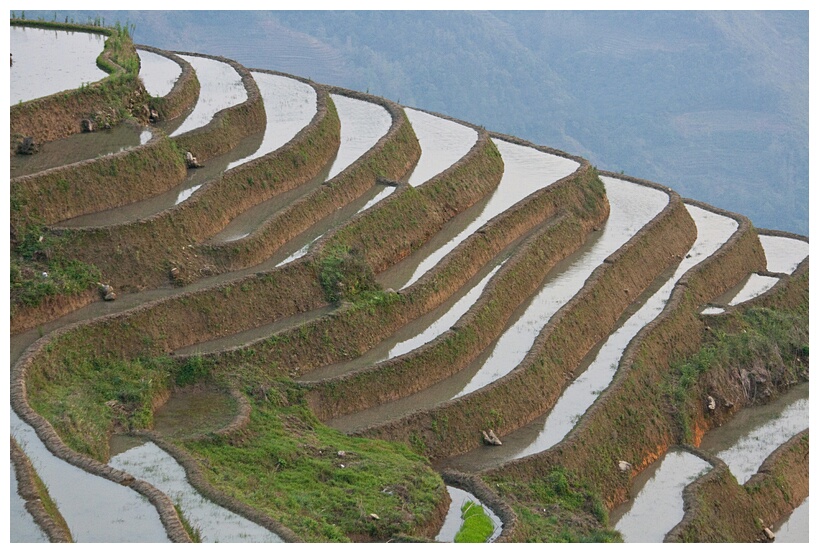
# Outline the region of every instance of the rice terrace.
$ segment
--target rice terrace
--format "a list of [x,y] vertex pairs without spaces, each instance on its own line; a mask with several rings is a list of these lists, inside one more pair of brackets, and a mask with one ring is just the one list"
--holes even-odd
[[364,92],[317,83],[304,76],[246,67],[225,57],[134,44],[129,24],[28,19],[12,12],[10,142],[11,542],[670,542],[779,541],[790,516],[808,516],[808,238],[788,232],[756,228],[748,218],[678,194],[666,185],[593,166],[585,158]]

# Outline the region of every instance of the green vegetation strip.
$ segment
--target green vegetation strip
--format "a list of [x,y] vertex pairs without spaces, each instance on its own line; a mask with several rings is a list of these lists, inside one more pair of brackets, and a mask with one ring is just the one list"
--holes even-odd
[[455,536],[454,543],[486,543],[494,531],[494,524],[482,506],[471,501],[467,501],[461,508],[461,516],[464,523]]
[[282,382],[244,387],[254,405],[250,422],[244,430],[228,437],[179,444],[198,460],[208,482],[217,489],[280,521],[305,541],[382,541],[400,534],[412,534],[436,521],[446,492],[444,484],[426,460],[399,444],[351,438],[324,426],[310,413],[293,384]]

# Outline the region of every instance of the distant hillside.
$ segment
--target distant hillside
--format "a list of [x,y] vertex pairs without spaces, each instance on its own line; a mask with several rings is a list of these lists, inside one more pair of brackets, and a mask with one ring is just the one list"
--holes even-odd
[[[601,168],[624,172],[668,184],[684,195],[748,215],[756,226],[808,234],[808,13],[802,12],[228,12],[59,12],[56,19],[103,14],[108,21],[126,20],[136,25],[136,41],[161,47],[226,55],[249,67],[272,68],[309,77],[317,81],[378,94],[408,105],[445,113],[503,132],[582,155]],[[55,12],[30,12],[29,17],[55,17]]]

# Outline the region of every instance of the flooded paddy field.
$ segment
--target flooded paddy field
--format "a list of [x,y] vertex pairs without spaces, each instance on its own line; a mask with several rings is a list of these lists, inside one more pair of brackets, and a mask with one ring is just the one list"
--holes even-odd
[[182,72],[182,67],[170,58],[150,51],[138,49],[138,54],[140,58],[140,70],[139,75],[148,93],[155,97],[164,97],[169,93],[180,76]]
[[[514,371],[553,316],[582,289],[591,273],[669,203],[666,192],[612,177],[602,177],[612,212],[601,230],[595,229],[581,248],[553,268],[537,292],[519,306],[503,333],[462,372],[413,396],[329,422],[332,427],[349,432],[473,393]],[[695,206],[686,206],[697,226],[697,241],[678,267],[665,272],[622,314],[615,331],[589,354],[552,411],[504,439],[504,448],[480,448],[438,464],[473,472],[545,450],[560,442],[610,382],[626,346],[637,332],[661,312],[675,283],[686,271],[713,253],[736,229],[736,221]],[[134,490],[85,472],[49,452],[31,427],[11,409],[11,431],[47,487],[77,542],[164,542],[170,540],[154,505]],[[145,201],[59,223],[64,227],[104,226],[142,220],[195,196],[200,188],[230,169],[278,150],[310,122],[317,108],[316,89],[299,80],[255,70],[249,73],[259,87],[267,117],[266,131],[244,139],[236,148],[187,173],[189,177],[174,189]],[[505,167],[498,189],[454,218],[418,251],[376,277],[384,288],[402,289],[412,285],[479,228],[523,199],[572,173],[580,166],[577,161],[494,137]],[[280,542],[282,537],[207,499],[191,485],[182,465],[158,445],[145,439],[115,435],[112,439],[110,465],[151,484],[174,503],[206,542]],[[257,266],[204,278],[182,288],[168,285],[120,296],[115,302],[98,301],[11,337],[12,368],[30,344],[67,325],[133,309],[151,301],[216,286],[289,263],[307,254],[320,237],[391,195],[397,188],[380,184],[298,235]],[[354,164],[389,131],[392,121],[388,111],[378,103],[332,94],[341,122],[341,145],[336,156],[312,182],[246,211],[209,242],[215,244],[238,240],[257,230],[272,216]],[[627,541],[660,541],[682,516],[681,489],[709,466],[689,452],[672,450],[638,476],[632,502],[618,508],[610,520]],[[746,410],[705,437],[702,447],[725,460],[742,483],[777,445],[807,425],[808,384],[794,387],[783,406],[774,401],[765,412]],[[300,380],[307,381],[334,376],[405,355],[435,340],[451,328],[491,289],[491,282],[526,237],[521,237],[497,255],[439,307],[410,323],[357,359],[316,369]],[[154,432],[180,445],[231,424],[238,409],[233,395],[200,386],[195,389],[174,390],[166,404],[154,410]],[[462,159],[476,143],[478,132],[472,127],[416,109],[404,109],[422,148],[420,160],[404,178],[410,186],[421,186]],[[32,173],[145,144],[154,131],[124,124],[118,128],[44,144],[39,156],[12,161],[12,176]],[[244,102],[248,96],[238,72],[227,63],[185,53],[203,86],[197,105],[187,116],[162,125],[176,136],[208,124],[219,110]],[[201,342],[165,354],[213,353],[258,340],[332,314],[332,305],[217,339]],[[808,253],[806,241],[760,234],[770,273],[791,274]],[[181,74],[180,66],[164,56],[141,50],[143,79],[152,95],[166,95]],[[12,542],[42,542],[48,539],[23,506],[11,471]],[[465,490],[447,486],[451,504],[437,534],[425,528],[426,538],[450,543],[463,523],[461,508],[465,501],[481,502]],[[718,306],[737,305],[765,292],[779,279],[753,273],[721,299]],[[807,500],[778,529],[778,541],[807,540]],[[489,542],[497,539],[503,527],[498,515],[483,505],[495,528]],[[357,506],[370,525],[380,518],[361,505]],[[345,478],[331,469],[315,480],[317,492],[321,478]],[[356,454],[333,449],[330,456],[354,459]],[[103,50],[100,36],[90,63]],[[308,446],[322,454],[323,444]],[[364,540],[364,534],[345,537]]]
[[10,26],[10,31],[12,62],[10,70],[11,100],[12,105],[66,90],[77,89],[83,85],[99,81],[109,75],[97,67],[96,58],[102,53],[106,36],[96,33],[36,28],[32,27]]

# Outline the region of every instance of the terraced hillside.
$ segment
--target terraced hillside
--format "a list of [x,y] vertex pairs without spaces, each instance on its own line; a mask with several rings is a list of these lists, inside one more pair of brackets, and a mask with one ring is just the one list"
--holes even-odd
[[[687,541],[757,541],[808,497],[807,414],[778,436],[761,468],[756,459],[749,481],[738,482],[727,459],[699,447],[712,430],[808,381],[808,239],[754,227],[747,218],[683,198],[666,186],[596,169],[579,157],[380,98],[214,57],[133,45],[126,29],[42,24],[55,37],[102,31],[108,38],[96,64],[109,74],[100,81],[45,96],[26,98],[11,106],[11,349],[12,541],[616,541],[633,536],[610,525],[608,514],[630,498],[635,478],[681,448],[702,464],[685,484],[684,514],[672,515],[656,539]],[[12,20],[12,50],[35,38],[36,27]],[[43,80],[30,65],[11,69]]]

